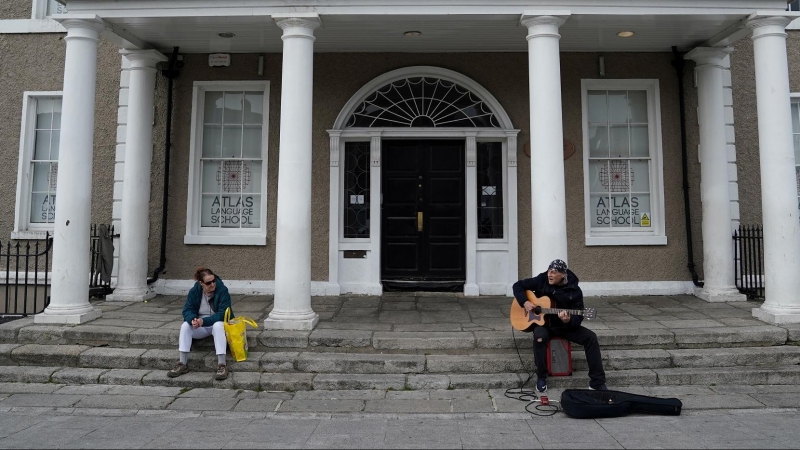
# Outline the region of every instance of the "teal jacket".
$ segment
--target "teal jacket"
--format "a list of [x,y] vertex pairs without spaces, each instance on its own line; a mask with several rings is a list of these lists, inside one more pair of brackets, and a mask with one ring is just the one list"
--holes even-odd
[[[228,289],[218,276],[216,278],[216,289],[211,299],[212,309],[216,313],[203,319],[203,327],[211,326],[217,322],[223,321],[225,310],[231,306],[231,299]],[[182,313],[185,321],[190,324],[193,319],[199,317],[200,302],[202,301],[203,293],[200,283],[196,282],[188,294]],[[231,310],[230,318],[234,317],[232,309]]]

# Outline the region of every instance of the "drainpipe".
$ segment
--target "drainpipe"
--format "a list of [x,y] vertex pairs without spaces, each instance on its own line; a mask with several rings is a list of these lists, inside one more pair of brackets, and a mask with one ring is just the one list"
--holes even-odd
[[684,92],[684,80],[683,82],[685,61],[679,53],[676,46],[672,46],[672,50],[674,57],[672,64],[676,71],[679,93],[681,140],[682,177],[685,217],[685,224],[687,240],[687,252],[688,262],[687,266],[691,274],[694,285],[698,287],[703,287],[704,283],[700,281],[694,265],[693,255],[689,189],[688,175],[686,126]]
[[167,102],[164,159],[164,174],[162,206],[161,235],[159,265],[154,271],[152,277],[147,280],[147,284],[151,284],[158,280],[160,273],[164,271],[166,260],[166,240],[168,209],[169,187],[169,176],[172,122],[173,98],[173,80],[179,75],[182,62],[178,61],[178,55],[179,47],[175,47],[169,61],[167,70],[162,70],[162,75],[168,79],[167,92]]

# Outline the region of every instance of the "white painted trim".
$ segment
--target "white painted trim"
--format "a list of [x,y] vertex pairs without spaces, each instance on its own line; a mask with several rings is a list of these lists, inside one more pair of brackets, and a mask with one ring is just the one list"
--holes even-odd
[[353,95],[341,110],[334,123],[333,129],[340,130],[344,128],[347,121],[357,107],[375,90],[389,83],[410,77],[435,77],[458,84],[472,92],[488,105],[490,109],[497,117],[502,129],[506,130],[513,128],[510,118],[495,97],[478,83],[462,74],[443,68],[431,66],[411,66],[384,73],[369,82]]
[[644,295],[694,295],[695,291],[695,287],[692,281],[629,281],[627,282],[581,282],[580,286],[585,297],[594,296],[630,296],[635,295],[639,296]]
[[0,34],[18,34],[41,33],[66,33],[66,29],[59,23],[51,19],[35,18],[30,19],[22,19],[0,20]]
[[[275,285],[275,280],[223,280],[226,286],[231,294],[258,295],[274,295]],[[151,291],[159,295],[186,295],[190,289],[194,286],[195,281],[190,279],[159,279],[150,286]],[[320,296],[339,295],[338,288],[325,281],[311,281],[311,296]]]
[[382,138],[465,138],[468,136],[475,136],[480,140],[484,140],[497,139],[509,137],[509,133],[513,133],[514,136],[520,131],[516,129],[484,128],[462,128],[455,127],[451,128],[348,128],[341,130],[333,129],[328,131],[329,133],[338,132],[343,139],[354,140],[370,135],[370,133],[379,133]]
[[39,239],[39,237],[13,237],[16,236],[26,236],[26,233],[34,233],[44,235],[45,231],[53,232],[53,224],[30,224],[30,198],[33,180],[30,171],[31,160],[34,152],[37,101],[41,98],[61,98],[63,95],[62,91],[24,91],[23,96],[23,101],[21,118],[20,139],[18,158],[18,174],[16,182],[15,215],[12,234],[12,239]]
[[[48,230],[44,230],[38,231],[32,230],[30,231],[12,231],[10,238],[14,240],[45,240]],[[52,230],[49,229],[51,237],[52,237]]]
[[[654,79],[581,79],[582,120],[584,175],[584,200],[585,238],[587,246],[602,245],[666,245],[663,169],[663,154],[661,125],[659,80]],[[650,211],[652,228],[648,230],[627,231],[612,229],[600,231],[591,229],[591,218],[588,119],[588,90],[631,90],[629,89],[646,90],[647,96],[649,140],[651,166],[650,181]]]
[[[27,280],[28,284],[38,281],[39,287],[50,286],[52,279],[52,272],[36,272],[30,271],[27,276]],[[15,271],[0,271],[0,285],[6,285],[6,278],[8,275],[8,286],[17,285],[16,277],[18,273]],[[19,272],[19,282],[25,283],[25,273],[22,271]],[[47,277],[47,285],[44,284],[45,276]],[[29,288],[32,292],[33,286],[29,285]]]
[[[258,80],[246,81],[195,81],[193,85],[191,129],[190,134],[190,158],[186,226],[184,244],[237,245],[266,245],[267,225],[268,146],[269,142],[269,105],[270,81]],[[201,214],[201,201],[200,197],[202,177],[200,170],[200,157],[202,153],[202,141],[205,91],[226,91],[224,90],[263,91],[264,101],[261,156],[262,160],[261,189],[261,225],[260,229],[204,228],[200,226]]]

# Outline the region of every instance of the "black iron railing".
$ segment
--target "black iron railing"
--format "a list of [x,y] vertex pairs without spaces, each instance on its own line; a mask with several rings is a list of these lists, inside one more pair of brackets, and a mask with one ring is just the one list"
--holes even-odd
[[733,232],[734,250],[734,265],[736,286],[741,293],[747,295],[748,299],[764,299],[764,274],[763,229],[760,225],[750,226],[741,225]]
[[[53,239],[48,231],[44,239],[8,242],[4,245],[0,244],[0,268],[3,272],[0,281],[6,282],[2,289],[6,297],[0,304],[0,316],[25,316],[41,313],[50,303],[50,285]],[[112,261],[102,262],[104,246],[111,245],[111,238],[115,237],[113,226],[104,226],[92,223],[90,231],[90,245],[91,265],[89,293],[90,297],[103,298],[113,291],[109,277],[104,277],[103,272],[110,275]],[[109,252],[113,260],[113,247]],[[107,249],[104,256],[109,256]]]
[[4,247],[0,242],[0,263],[3,267],[5,284],[4,288],[5,298],[3,305],[3,309],[0,313],[10,315],[22,315],[35,314],[44,310],[49,305],[49,288],[48,273],[50,269],[50,255],[53,239],[47,232],[44,240],[38,240],[12,243],[8,241]]

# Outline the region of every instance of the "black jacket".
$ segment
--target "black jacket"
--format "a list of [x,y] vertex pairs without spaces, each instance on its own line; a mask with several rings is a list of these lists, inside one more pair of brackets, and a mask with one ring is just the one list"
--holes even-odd
[[[548,281],[547,272],[543,272],[533,278],[520,280],[513,285],[513,293],[516,300],[522,307],[527,300],[526,290],[534,291],[537,297],[548,296],[554,303],[553,308],[572,309],[584,310],[583,294],[578,284],[578,277],[571,271],[567,269],[567,284],[558,286],[551,286]],[[552,328],[563,327],[567,327],[571,328],[580,326],[584,316],[576,315],[571,315],[569,323],[565,323],[559,319],[554,315],[548,317],[547,325]]]

